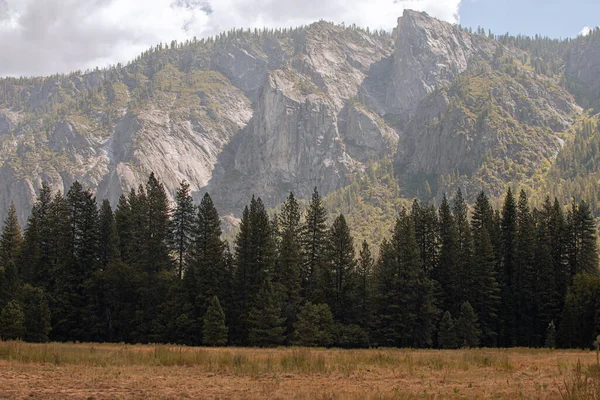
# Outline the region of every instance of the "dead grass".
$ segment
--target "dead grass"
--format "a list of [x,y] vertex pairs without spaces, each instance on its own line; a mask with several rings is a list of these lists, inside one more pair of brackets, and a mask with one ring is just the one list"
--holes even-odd
[[28,344],[20,342],[0,342],[0,398],[87,399],[147,398],[158,399],[184,398],[297,399],[399,399],[484,398],[504,399],[523,398],[555,399],[566,398],[568,388],[581,387],[582,371],[577,379],[578,360],[585,366],[596,362],[594,352],[523,349],[478,349],[449,351],[392,349],[352,350],[293,348],[267,349],[233,348],[205,348],[172,346],[96,344]]

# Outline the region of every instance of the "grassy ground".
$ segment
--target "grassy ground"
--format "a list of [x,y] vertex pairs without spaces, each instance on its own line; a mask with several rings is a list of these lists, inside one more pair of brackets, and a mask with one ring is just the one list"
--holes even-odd
[[[529,398],[551,399],[580,398],[587,396],[587,366],[596,363],[595,353],[580,351],[557,351],[526,349],[479,349],[450,351],[385,349],[353,350],[291,348],[269,349],[229,348],[190,348],[186,347],[98,344],[27,344],[19,342],[0,342],[0,398],[87,399],[123,398],[156,399],[184,398],[303,399],[377,399],[498,398],[502,399]],[[577,374],[578,360],[583,365]]]

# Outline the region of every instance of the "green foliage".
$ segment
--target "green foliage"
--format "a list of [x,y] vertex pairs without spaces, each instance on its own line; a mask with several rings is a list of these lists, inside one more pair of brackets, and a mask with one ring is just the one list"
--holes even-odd
[[23,306],[23,323],[24,331],[22,339],[31,342],[47,342],[49,339],[49,334],[51,330],[51,314],[46,295],[42,289],[33,287],[29,284],[25,284],[22,290],[21,299]]
[[452,318],[450,312],[446,311],[443,315],[439,325],[438,334],[438,346],[443,349],[453,349],[457,347],[458,343],[458,339],[456,329]]
[[544,347],[547,348],[554,349],[556,346],[556,329],[553,319],[548,325],[546,332]]
[[296,331],[296,337],[295,344],[300,346],[321,347],[325,347],[330,346],[333,342],[333,316],[327,304],[314,304],[308,301],[301,309],[298,315],[298,320],[295,325]]
[[203,344],[209,346],[222,346],[226,344],[228,331],[226,324],[225,314],[216,295],[210,300],[210,304],[204,316],[203,331]]
[[14,340],[23,338],[24,332],[24,314],[21,307],[17,301],[11,300],[0,312],[0,338],[3,340]]
[[281,310],[275,298],[271,282],[268,279],[263,285],[255,300],[256,304],[249,312],[248,321],[250,329],[249,332],[249,342],[252,346],[265,347],[270,347],[282,344],[285,338],[284,335],[285,329],[283,326],[285,319],[281,317]]
[[469,303],[465,302],[461,307],[459,317],[456,322],[455,327],[459,346],[466,347],[478,347],[481,333],[478,327],[477,316]]

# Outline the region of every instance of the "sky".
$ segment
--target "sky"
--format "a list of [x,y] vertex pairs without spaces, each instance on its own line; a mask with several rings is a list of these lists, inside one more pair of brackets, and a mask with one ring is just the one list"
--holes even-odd
[[306,24],[322,19],[339,23],[354,24],[375,29],[392,30],[404,8],[419,10],[446,21],[476,28],[481,26],[496,33],[521,33],[532,35],[537,33],[553,37],[575,37],[600,24],[600,0],[425,0],[0,0],[0,76],[34,76],[73,71],[127,62],[146,49],[160,42],[183,41],[189,38],[210,36],[232,28],[288,27]]

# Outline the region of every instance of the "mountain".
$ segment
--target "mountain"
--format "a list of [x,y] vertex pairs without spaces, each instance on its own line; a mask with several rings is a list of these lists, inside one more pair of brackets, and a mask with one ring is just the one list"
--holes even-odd
[[[396,188],[378,191],[396,197],[439,198],[446,192],[462,186],[470,199],[482,188],[497,196],[507,184],[522,184],[536,190],[544,180],[577,179],[552,169],[564,148],[572,148],[584,118],[595,120],[589,108],[600,107],[600,31],[570,41],[487,34],[482,30],[475,33],[414,11],[405,11],[393,32],[378,32],[320,22],[294,29],[250,31],[234,30],[213,38],[156,46],[126,65],[41,78],[7,78],[0,80],[0,195],[0,215],[6,215],[10,202],[15,201],[22,224],[44,180],[55,190],[66,190],[76,179],[95,190],[99,199],[108,198],[114,206],[120,194],[145,182],[153,170],[172,196],[183,178],[189,182],[196,199],[209,190],[221,212],[237,214],[254,192],[272,207],[280,203],[291,189],[301,198],[307,198],[316,185],[322,193],[341,193],[376,165],[392,165]],[[596,126],[589,135],[600,136]]]

